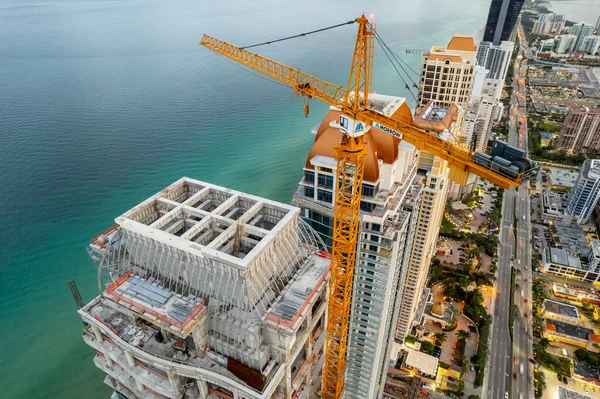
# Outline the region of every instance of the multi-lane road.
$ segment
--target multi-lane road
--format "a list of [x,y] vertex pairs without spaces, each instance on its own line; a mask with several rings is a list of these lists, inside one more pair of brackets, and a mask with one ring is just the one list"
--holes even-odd
[[[531,313],[531,246],[530,242],[531,232],[529,189],[529,182],[524,182],[517,191],[513,189],[505,191],[503,203],[495,303],[493,307],[493,328],[490,361],[487,372],[487,380],[484,386],[484,396],[491,399],[502,398],[533,398],[533,369],[529,360],[532,356]],[[525,79],[527,62],[520,51],[515,64],[513,82],[513,93],[510,106],[509,135],[509,144],[522,148],[527,151],[527,126],[525,102],[526,94]],[[515,290],[514,303],[518,309],[513,326],[513,341],[509,336],[510,297],[511,265],[521,271],[515,276],[519,287]]]

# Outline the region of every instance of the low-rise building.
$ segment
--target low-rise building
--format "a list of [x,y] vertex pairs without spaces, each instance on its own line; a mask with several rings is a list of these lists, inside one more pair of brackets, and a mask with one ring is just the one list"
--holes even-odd
[[439,360],[435,357],[419,351],[407,349],[407,355],[404,362],[404,367],[409,370],[425,377],[435,379],[437,374],[438,364]]
[[573,361],[573,378],[578,382],[589,386],[596,387],[600,387],[600,371],[596,368],[590,366],[584,363]]
[[554,223],[563,219],[564,213],[561,199],[559,194],[553,191],[544,189],[542,192],[540,197],[541,199],[542,210],[541,214],[543,222],[547,224],[550,223]]
[[553,341],[561,342],[585,348],[587,348],[590,341],[590,334],[594,334],[594,331],[591,329],[572,324],[550,319],[544,319],[542,323],[543,332],[543,336]]
[[552,292],[554,296],[576,302],[583,303],[588,303],[596,305],[600,305],[600,296],[597,292],[577,287],[570,287],[560,284],[560,285],[555,283],[552,287]]
[[546,299],[544,302],[543,311],[543,316],[544,318],[556,320],[568,323],[577,324],[579,321],[579,313],[576,307],[574,306],[558,302]]
[[550,274],[582,281],[593,282],[599,281],[600,271],[598,266],[600,262],[600,241],[594,240],[586,252],[581,253],[562,248],[546,248],[542,254],[542,272]]

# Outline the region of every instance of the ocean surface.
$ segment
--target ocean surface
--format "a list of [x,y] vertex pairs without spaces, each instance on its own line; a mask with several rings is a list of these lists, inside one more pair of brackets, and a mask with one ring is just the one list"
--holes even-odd
[[[324,115],[328,107],[312,102],[310,117],[304,118],[302,103],[290,89],[258,77],[197,45],[204,32],[239,45],[247,45],[340,23],[373,12],[382,38],[417,71],[420,67],[420,54],[404,54],[406,48],[424,49],[446,44],[454,33],[473,34],[484,26],[489,0],[304,1],[262,0],[249,1],[65,0],[5,0],[0,3],[0,319],[0,398],[107,398],[111,391],[102,383],[103,374],[92,365],[93,352],[81,339],[82,324],[65,281],[74,277],[86,302],[97,295],[96,270],[84,250],[90,238],[113,224],[114,218],[175,180],[185,175],[288,203],[313,139],[310,130]],[[260,53],[340,85],[346,85],[356,27],[352,25],[311,36],[255,49]],[[377,48],[374,72],[374,91],[412,98],[385,56]]]
[[550,1],[549,9],[556,14],[564,15],[569,21],[576,22],[585,22],[595,26],[600,16],[600,1],[596,0],[565,0],[561,1]]

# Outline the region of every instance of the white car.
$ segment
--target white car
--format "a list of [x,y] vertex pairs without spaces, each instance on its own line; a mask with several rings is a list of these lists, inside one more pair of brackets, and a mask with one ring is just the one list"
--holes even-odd
[[509,398],[508,393],[509,392],[505,392],[504,398],[507,399]]

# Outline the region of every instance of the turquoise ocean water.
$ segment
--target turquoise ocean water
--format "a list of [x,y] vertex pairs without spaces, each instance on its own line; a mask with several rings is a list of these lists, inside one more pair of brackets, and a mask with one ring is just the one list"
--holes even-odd
[[[75,278],[86,301],[97,295],[95,270],[84,249],[90,238],[112,224],[115,217],[183,175],[204,180],[289,203],[313,138],[309,130],[319,122],[328,108],[313,102],[309,118],[303,117],[302,104],[288,89],[264,80],[197,46],[204,31],[241,46],[339,23],[364,13],[374,13],[380,35],[396,51],[418,71],[421,55],[403,53],[406,48],[427,49],[434,45],[445,45],[454,33],[472,34],[485,24],[489,0],[419,0],[377,1],[305,0],[301,2],[266,0],[245,1],[67,0],[3,0],[0,9],[0,398],[106,398],[110,393],[92,362],[93,352],[81,339],[81,323],[65,281]],[[341,85],[346,84],[356,25],[258,49],[265,55]],[[378,92],[409,97],[388,60],[377,49],[373,88]]]

